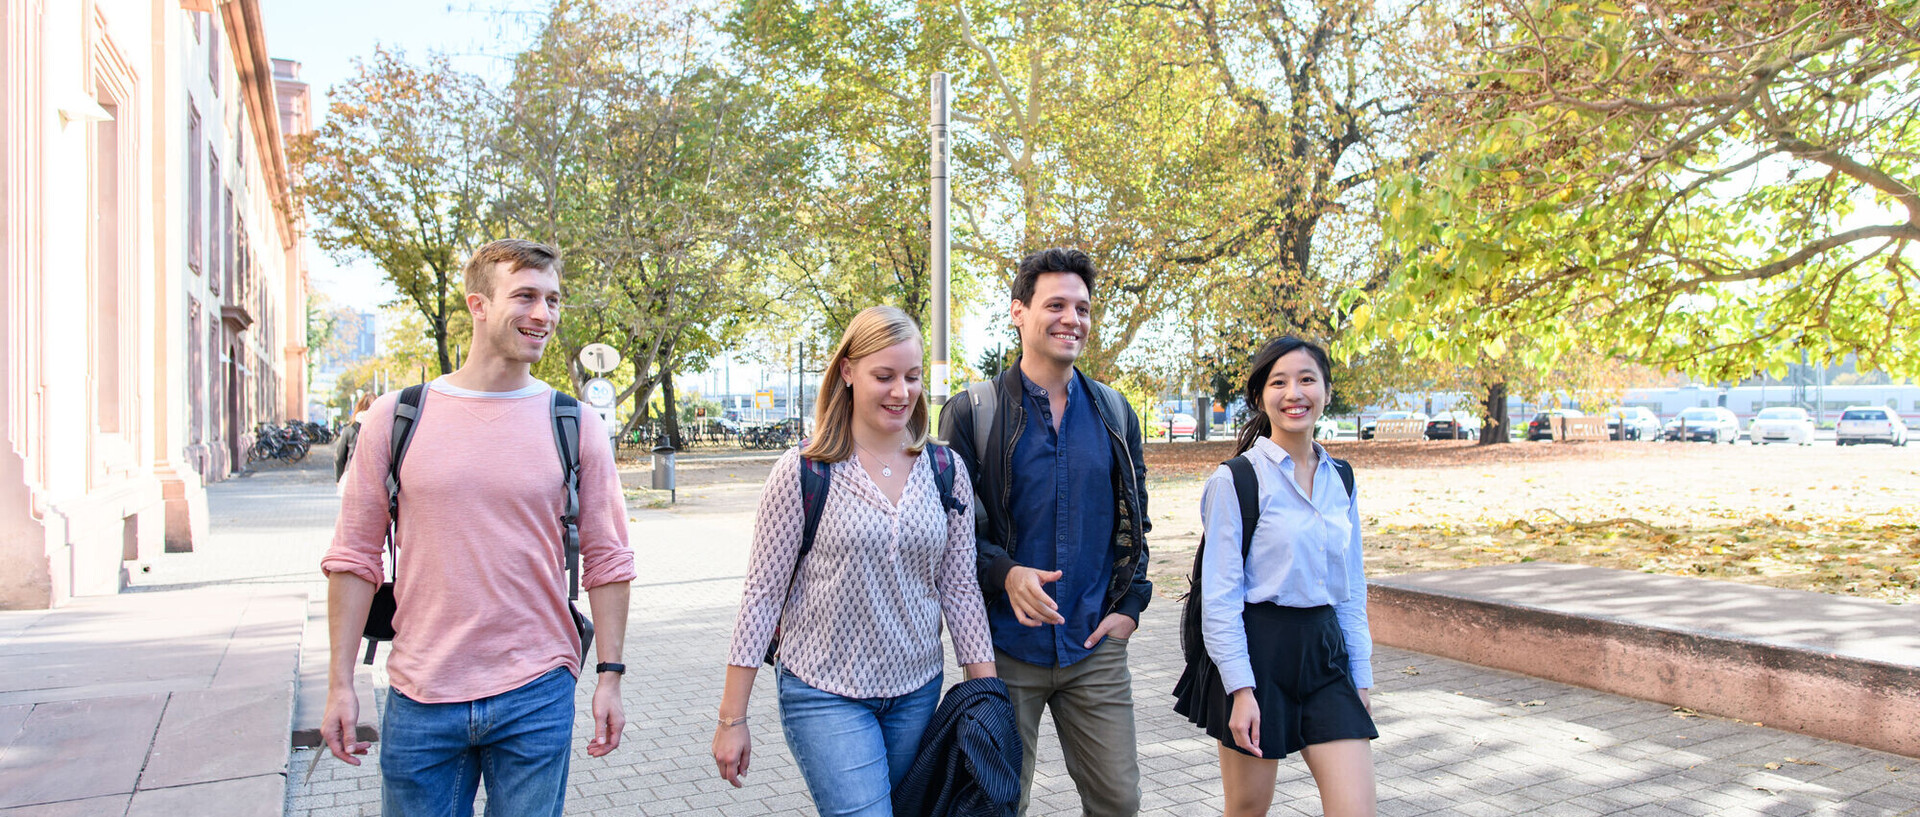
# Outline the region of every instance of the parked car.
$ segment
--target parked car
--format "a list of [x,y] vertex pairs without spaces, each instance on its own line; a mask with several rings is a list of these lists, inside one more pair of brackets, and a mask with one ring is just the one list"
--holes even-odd
[[1553,439],[1551,418],[1556,416],[1565,417],[1585,417],[1584,412],[1574,409],[1549,409],[1538,412],[1528,423],[1526,433],[1526,441],[1549,440]]
[[1162,431],[1167,432],[1170,440],[1184,438],[1191,440],[1196,439],[1197,420],[1191,415],[1180,412],[1168,415],[1164,415],[1158,423]]
[[1756,445],[1779,442],[1809,445],[1813,443],[1816,425],[1806,410],[1796,407],[1774,407],[1764,409],[1758,414],[1749,427],[1749,440]]
[[1661,438],[1662,424],[1652,410],[1643,406],[1614,408],[1608,412],[1606,421],[1609,439],[1640,440],[1655,440]]
[[1341,430],[1338,421],[1331,417],[1323,415],[1316,423],[1314,434],[1315,440],[1337,440]]
[[1421,412],[1403,411],[1385,411],[1371,420],[1363,421],[1360,431],[1360,439],[1369,440],[1373,438],[1377,421],[1388,420],[1418,420],[1425,421],[1429,419],[1427,415]]
[[1836,427],[1836,442],[1840,445],[1855,445],[1868,442],[1882,442],[1902,447],[1907,443],[1908,431],[1904,420],[1894,409],[1872,406],[1857,406],[1845,409]]
[[1478,438],[1481,423],[1479,419],[1468,412],[1462,411],[1446,411],[1438,414],[1429,420],[1426,426],[1425,434],[1428,440],[1470,440]]
[[1665,425],[1665,439],[1676,441],[1704,441],[1733,444],[1740,436],[1738,419],[1728,408],[1714,406],[1684,409]]

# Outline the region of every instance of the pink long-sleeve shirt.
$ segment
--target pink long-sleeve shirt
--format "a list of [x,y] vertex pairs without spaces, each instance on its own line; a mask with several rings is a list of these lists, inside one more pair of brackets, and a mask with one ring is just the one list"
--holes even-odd
[[[428,390],[401,471],[400,514],[397,529],[396,632],[387,666],[393,687],[417,702],[436,703],[472,701],[515,689],[557,667],[579,668],[582,652],[567,609],[568,583],[561,521],[565,490],[549,409],[550,389],[542,385],[504,394],[459,390],[437,379]],[[327,573],[348,572],[377,585],[383,581],[384,536],[388,522],[386,487],[396,392],[380,397],[365,414],[346,480],[334,539],[320,566]],[[626,526],[626,511],[604,426],[596,413],[582,411],[579,515],[583,590],[636,577]]]

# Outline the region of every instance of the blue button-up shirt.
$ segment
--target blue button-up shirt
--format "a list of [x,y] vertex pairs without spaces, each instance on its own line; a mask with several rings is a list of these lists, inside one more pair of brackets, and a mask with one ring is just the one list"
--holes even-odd
[[1093,403],[1091,387],[1076,370],[1068,382],[1066,407],[1059,430],[1055,432],[1049,393],[1020,373],[1026,422],[1012,455],[1012,480],[1009,507],[1016,539],[1010,556],[1019,564],[1040,570],[1060,570],[1063,578],[1043,586],[1058,605],[1066,624],[1029,627],[1019,622],[1006,595],[999,595],[988,610],[994,645],[1018,660],[1037,665],[1065,667],[1089,655],[1085,643],[1104,615],[1104,602],[1112,571],[1111,549],[1116,521],[1112,471],[1114,464],[1109,434]]

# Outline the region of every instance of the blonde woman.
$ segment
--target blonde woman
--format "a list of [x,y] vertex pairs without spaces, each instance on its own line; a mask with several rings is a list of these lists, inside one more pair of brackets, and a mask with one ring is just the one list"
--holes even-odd
[[775,656],[782,730],[822,816],[890,816],[892,790],[905,775],[940,698],[943,658],[939,637],[943,618],[968,679],[995,676],[986,612],[975,574],[971,485],[959,459],[929,441],[929,407],[922,387],[923,349],[917,324],[895,307],[871,307],[852,319],[830,361],[817,402],[815,437],[776,462],[763,491],[712,749],[720,776],[738,788],[750,765],[749,699],[758,667]]

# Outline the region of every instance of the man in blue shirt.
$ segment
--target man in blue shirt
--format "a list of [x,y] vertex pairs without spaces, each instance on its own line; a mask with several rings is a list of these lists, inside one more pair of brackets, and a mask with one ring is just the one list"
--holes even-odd
[[1086,816],[1126,817],[1139,811],[1139,773],[1126,644],[1151,596],[1144,536],[1148,529],[1141,428],[1137,416],[1118,393],[1074,368],[1091,330],[1091,299],[1096,273],[1090,258],[1079,250],[1054,248],[1025,257],[1013,282],[1011,317],[1021,339],[1021,358],[991,382],[974,384],[942,408],[942,437],[968,462],[978,504],[976,539],[981,588],[986,595],[999,675],[1010,689],[1024,748],[1021,813],[1027,811],[1040,715],[1050,708]]

